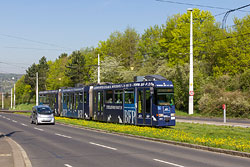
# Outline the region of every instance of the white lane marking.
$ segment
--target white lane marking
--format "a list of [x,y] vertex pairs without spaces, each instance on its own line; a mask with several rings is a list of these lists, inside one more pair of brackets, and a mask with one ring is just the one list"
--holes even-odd
[[28,125],[21,123],[21,125],[25,126],[29,126]]
[[41,131],[45,131],[42,129],[34,127],[34,129]]
[[95,143],[91,142],[89,142],[90,144],[102,147],[107,148],[112,150],[116,150],[118,149],[107,146]]
[[17,123],[17,121],[13,120],[11,121]]
[[68,164],[64,164],[64,166],[69,167],[74,167]]
[[60,134],[56,133],[54,134],[56,135],[67,138],[72,138],[72,137]]
[[8,120],[10,120],[10,118],[5,118]]
[[154,159],[153,160],[163,163],[175,166],[180,167],[184,167],[184,166],[176,164],[170,162],[162,161],[164,160]]
[[11,154],[0,154],[0,158],[1,157],[11,156]]

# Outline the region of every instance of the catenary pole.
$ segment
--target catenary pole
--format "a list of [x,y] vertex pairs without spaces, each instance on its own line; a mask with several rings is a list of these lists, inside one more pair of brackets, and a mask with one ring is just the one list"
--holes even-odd
[[98,53],[98,85],[100,82],[100,57]]
[[4,92],[2,92],[2,109],[4,109]]
[[14,86],[14,110],[15,108],[16,100],[15,102],[16,99],[15,94],[16,92],[15,87],[15,83]]
[[38,105],[38,72],[36,72],[36,105]]
[[13,107],[13,97],[12,99],[13,95],[13,89],[11,87],[11,110]]
[[189,108],[188,112],[189,114],[193,114],[193,98],[194,94],[193,87],[193,22],[192,13],[193,9],[191,8],[190,8],[187,10],[191,12],[190,17],[190,69],[189,84]]

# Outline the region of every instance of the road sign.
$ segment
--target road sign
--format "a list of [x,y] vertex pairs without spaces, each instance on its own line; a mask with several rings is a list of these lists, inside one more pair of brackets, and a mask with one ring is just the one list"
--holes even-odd
[[192,96],[194,96],[194,91],[189,91],[189,95]]
[[226,106],[225,104],[222,104],[222,108],[223,110],[227,107]]

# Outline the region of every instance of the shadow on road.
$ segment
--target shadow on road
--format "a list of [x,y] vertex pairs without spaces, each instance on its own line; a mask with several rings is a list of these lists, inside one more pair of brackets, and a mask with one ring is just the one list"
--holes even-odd
[[1,134],[0,137],[1,138],[6,137],[4,136],[10,137],[14,134],[19,132],[23,132],[21,131],[14,131],[12,132],[11,132],[7,134],[3,135],[5,134]]

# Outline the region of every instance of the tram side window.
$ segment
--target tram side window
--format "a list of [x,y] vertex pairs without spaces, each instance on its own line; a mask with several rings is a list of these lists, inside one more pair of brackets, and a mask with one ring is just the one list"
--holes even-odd
[[98,92],[98,111],[103,111],[103,92]]
[[125,104],[134,104],[134,90],[132,89],[128,89],[130,90],[125,90]]
[[66,104],[67,104],[67,96],[65,94],[63,97],[63,103]]
[[44,104],[45,98],[45,96],[44,95],[40,95],[39,99],[40,103]]
[[76,93],[75,96],[75,109],[77,110],[79,103],[79,93]]
[[69,104],[70,105],[69,99],[69,95],[67,94],[66,94],[66,101],[67,109],[71,109],[70,108]]
[[72,112],[74,110],[75,106],[74,105],[75,103],[74,94],[70,94],[71,98],[71,106]]
[[107,90],[106,92],[106,96],[105,103],[113,103],[113,91],[111,90]]
[[146,90],[145,94],[146,92],[146,113],[150,113],[150,90]]
[[86,105],[87,101],[87,92],[84,92],[84,102]]
[[115,90],[115,103],[118,104],[122,104],[123,100],[123,90]]
[[81,93],[79,93],[79,103],[81,103],[82,105],[83,101],[83,94]]

